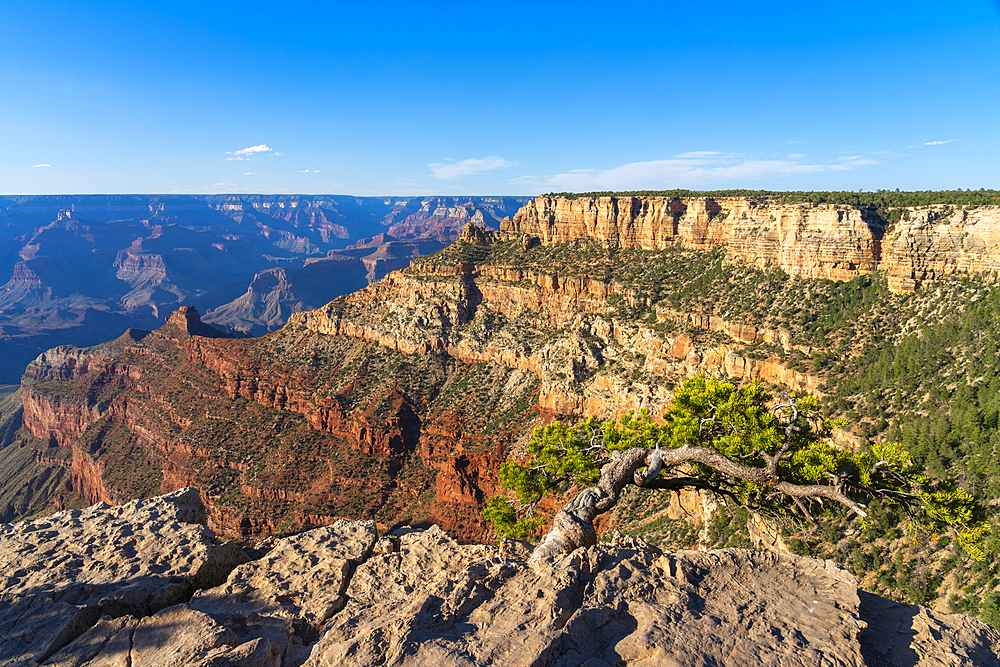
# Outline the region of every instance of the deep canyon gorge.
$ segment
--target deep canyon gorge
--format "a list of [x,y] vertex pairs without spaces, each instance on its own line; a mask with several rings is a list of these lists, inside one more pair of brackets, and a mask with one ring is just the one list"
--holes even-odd
[[[866,344],[915,331],[933,311],[910,308],[969,280],[987,295],[1000,268],[1000,206],[919,206],[902,209],[890,221],[868,209],[838,204],[781,203],[753,197],[539,197],[502,216],[488,217],[469,206],[432,224],[411,218],[410,249],[393,263],[355,268],[358,290],[284,316],[288,322],[261,338],[236,337],[199,309],[173,298],[166,320],[93,346],[54,346],[27,365],[18,393],[23,407],[5,411],[5,465],[19,473],[5,476],[5,522],[41,512],[102,502],[116,505],[189,487],[199,488],[209,529],[244,541],[365,518],[382,534],[404,526],[439,526],[461,543],[482,543],[492,537],[480,514],[485,498],[499,491],[498,470],[503,461],[521,457],[533,429],[554,419],[611,418],[645,408],[655,416],[669,403],[674,385],[700,372],[741,381],[762,380],[778,392],[806,392],[833,399],[837,377],[828,358],[863,359]],[[707,544],[713,506],[702,493],[637,502],[662,519],[691,519],[696,527],[686,546]],[[857,447],[885,433],[873,430],[880,417],[865,415],[835,431],[838,446]],[[363,259],[406,236],[397,229],[387,237],[356,240],[353,258],[330,259],[346,247],[298,269]],[[840,299],[845,285],[853,289],[849,322],[819,330],[822,304]],[[772,525],[755,516],[743,521],[758,548],[789,550]],[[293,283],[291,269],[266,269],[251,277],[259,292],[280,290]],[[131,250],[118,269],[139,274],[156,268],[147,255]],[[642,523],[622,512],[608,517],[600,530],[631,529]],[[14,275],[25,282],[30,261],[22,260]]]

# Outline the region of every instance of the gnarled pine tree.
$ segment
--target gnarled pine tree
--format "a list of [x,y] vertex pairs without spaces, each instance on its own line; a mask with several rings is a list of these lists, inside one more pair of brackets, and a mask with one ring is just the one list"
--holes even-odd
[[581,489],[555,516],[551,527],[530,558],[535,561],[596,543],[593,520],[616,504],[626,484],[661,490],[704,489],[752,507],[779,513],[796,513],[815,525],[814,512],[844,511],[864,520],[871,500],[904,506],[920,524],[957,526],[963,546],[974,558],[987,527],[971,495],[946,483],[934,482],[922,474],[903,447],[895,443],[877,444],[857,453],[833,446],[826,437],[831,424],[815,417],[816,400],[810,396],[788,397],[777,405],[758,382],[740,386],[698,375],[679,387],[661,425],[651,420],[646,413],[630,414],[617,421],[598,422],[593,418],[573,427],[557,422],[536,430],[530,444],[528,463],[506,462],[500,470],[501,485],[515,496],[491,496],[483,513],[500,536],[529,537],[547,521],[537,511],[541,498],[574,488]]

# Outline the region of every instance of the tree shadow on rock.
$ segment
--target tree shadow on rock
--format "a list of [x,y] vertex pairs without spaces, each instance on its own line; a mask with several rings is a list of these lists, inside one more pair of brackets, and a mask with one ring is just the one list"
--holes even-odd
[[918,664],[919,657],[910,644],[917,633],[913,626],[920,607],[913,605],[902,604],[868,592],[859,590],[860,606],[860,616],[867,624],[860,637],[862,655],[868,667],[912,667]]

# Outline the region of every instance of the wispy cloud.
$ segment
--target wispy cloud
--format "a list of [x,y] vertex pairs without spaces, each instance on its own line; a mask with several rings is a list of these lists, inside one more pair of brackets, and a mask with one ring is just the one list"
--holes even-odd
[[922,145],[929,146],[942,145],[952,143],[956,140],[939,140],[937,141],[926,142]]
[[853,155],[849,156],[840,156],[835,163],[827,166],[829,169],[835,171],[850,171],[859,166],[868,166],[878,164],[878,161],[859,155]]
[[226,161],[241,161],[246,159],[247,158],[239,157],[228,157],[230,158],[225,158]]
[[674,158],[683,159],[690,159],[709,158],[721,155],[721,152],[717,151],[688,151],[675,155]]
[[319,170],[311,170],[305,169],[307,170],[301,170],[297,173],[321,173],[321,171]]
[[245,172],[244,175],[256,175],[259,173],[257,172]]
[[33,168],[45,168],[50,167],[53,165],[47,163],[43,163],[41,164],[37,164],[33,165]]
[[257,153],[273,152],[273,149],[264,144],[260,144],[235,151],[233,154],[236,155],[247,155]]
[[[235,183],[218,183],[208,186],[199,188],[179,189],[171,190],[171,194],[219,194],[239,192],[250,193],[261,193],[265,191],[241,187]],[[283,192],[283,190],[273,189],[267,192],[278,193]]]
[[700,187],[722,182],[745,182],[828,171],[847,171],[862,166],[877,164],[876,161],[857,155],[844,157],[828,163],[804,163],[801,159],[804,155],[794,154],[785,159],[760,159],[715,151],[691,151],[668,159],[630,163],[606,170],[576,169],[553,175],[541,176],[523,176],[510,180],[511,184],[570,191],[656,189],[679,187]]
[[500,156],[491,156],[482,158],[471,158],[457,162],[445,163],[428,163],[434,177],[445,180],[467,176],[487,171],[515,166],[519,164],[506,159]]

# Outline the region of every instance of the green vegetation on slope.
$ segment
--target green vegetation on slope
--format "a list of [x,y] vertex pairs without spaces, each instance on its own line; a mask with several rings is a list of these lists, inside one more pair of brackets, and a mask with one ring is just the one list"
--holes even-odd
[[[877,443],[856,452],[834,446],[826,439],[833,424],[816,416],[817,400],[807,396],[774,405],[773,397],[757,382],[738,387],[731,383],[697,375],[679,386],[661,425],[645,414],[625,416],[617,421],[588,420],[573,427],[557,422],[535,429],[525,464],[509,460],[500,469],[500,484],[514,495],[513,501],[502,495],[492,497],[483,513],[498,534],[524,538],[546,521],[537,504],[547,495],[561,495],[569,484],[578,490],[599,485],[603,497],[613,497],[619,483],[663,490],[700,489],[772,516],[790,516],[817,526],[814,515],[847,518],[855,514],[863,528],[869,527],[867,506],[874,502],[896,511],[905,510],[920,529],[937,530],[953,525],[964,549],[977,560],[982,560],[982,536],[987,528],[982,509],[970,494],[950,481],[927,478],[899,443]],[[636,451],[652,459],[677,460],[661,469],[651,462],[649,472],[620,471],[616,452]],[[574,503],[590,493],[581,491]]]

